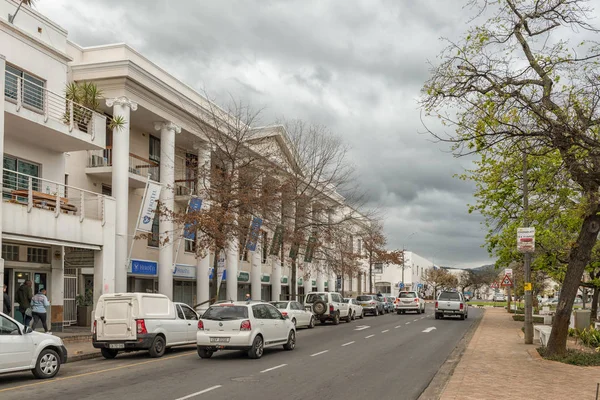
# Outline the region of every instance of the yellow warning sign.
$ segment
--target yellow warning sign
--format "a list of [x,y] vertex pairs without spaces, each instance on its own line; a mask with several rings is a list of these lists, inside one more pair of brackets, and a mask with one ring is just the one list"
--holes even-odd
[[530,282],[526,282],[525,284],[524,282],[524,290],[527,291],[531,291],[532,289],[532,284]]

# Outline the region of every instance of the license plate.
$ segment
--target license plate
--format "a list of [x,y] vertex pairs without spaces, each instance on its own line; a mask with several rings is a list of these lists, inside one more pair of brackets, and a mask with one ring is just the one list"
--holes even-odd
[[211,337],[210,340],[210,342],[215,342],[219,343],[223,342],[225,343],[229,343],[230,339],[229,337]]
[[109,348],[112,349],[124,349],[124,347],[125,347],[123,343],[119,343],[115,344],[109,344]]

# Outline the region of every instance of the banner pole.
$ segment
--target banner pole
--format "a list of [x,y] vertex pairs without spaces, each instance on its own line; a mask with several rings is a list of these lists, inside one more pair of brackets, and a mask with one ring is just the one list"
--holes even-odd
[[150,179],[150,174],[148,174],[147,178],[146,187],[145,185],[144,193],[135,225],[132,240],[127,259],[126,260],[126,266],[125,264],[126,269],[128,269],[131,259],[133,248],[135,241],[135,234],[137,230],[141,216],[143,207],[147,193],[148,186]]
[[[177,247],[175,252],[175,256],[172,267],[175,268],[180,250],[180,246],[183,238],[185,235],[185,223],[182,229],[180,237],[179,238]],[[189,207],[192,197],[190,192],[190,197],[187,204],[185,214],[187,215],[189,211]]]

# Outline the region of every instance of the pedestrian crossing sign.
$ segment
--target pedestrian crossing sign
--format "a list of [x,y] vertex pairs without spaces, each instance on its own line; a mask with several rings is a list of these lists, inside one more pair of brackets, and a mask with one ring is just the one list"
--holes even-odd
[[504,287],[508,287],[513,285],[513,283],[508,274],[506,274],[503,279],[501,283],[501,286]]

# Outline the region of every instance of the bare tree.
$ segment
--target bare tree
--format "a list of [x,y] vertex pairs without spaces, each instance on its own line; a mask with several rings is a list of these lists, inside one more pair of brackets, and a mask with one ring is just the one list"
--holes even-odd
[[[426,113],[441,118],[444,123],[453,127],[448,137],[434,133],[435,138],[452,143],[456,153],[460,155],[474,153],[491,154],[505,149],[539,155],[543,152],[557,151],[572,181],[581,188],[582,200],[578,206],[582,216],[582,222],[577,239],[571,245],[563,287],[548,345],[548,355],[565,354],[569,320],[577,290],[600,229],[600,140],[597,133],[600,126],[600,83],[597,65],[600,55],[599,44],[576,36],[584,34],[595,37],[599,31],[587,22],[593,14],[587,0],[554,0],[533,2],[509,0],[491,2],[474,0],[470,3],[479,10],[480,15],[492,15],[488,20],[470,29],[458,43],[448,42],[448,46],[441,56],[441,64],[433,68],[432,75],[425,85],[422,103]],[[574,36],[577,44],[571,47],[567,38]]]

